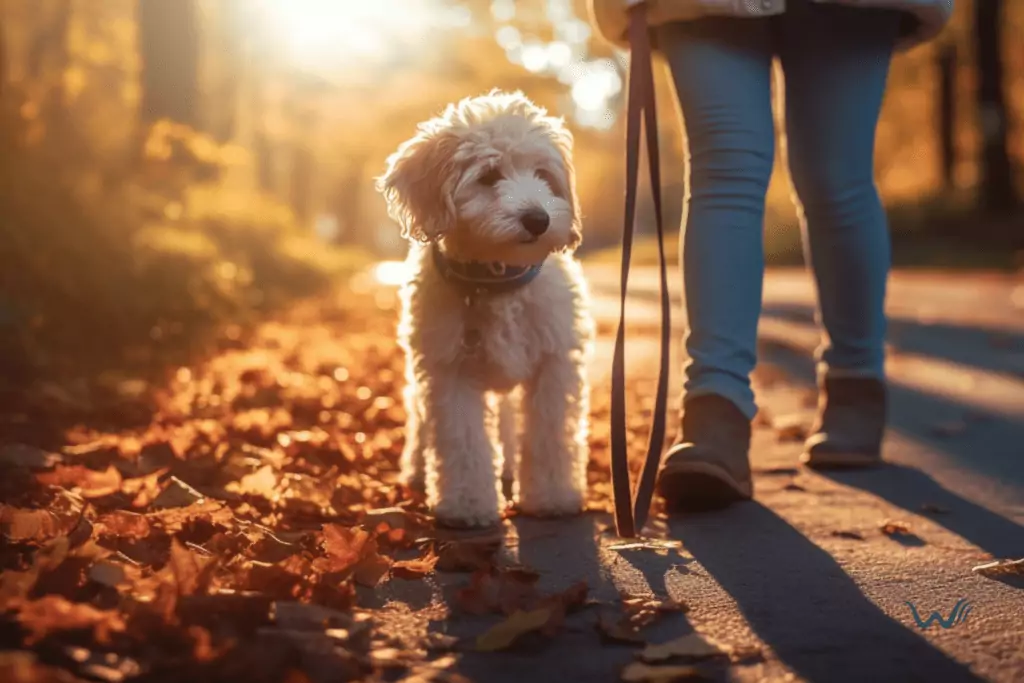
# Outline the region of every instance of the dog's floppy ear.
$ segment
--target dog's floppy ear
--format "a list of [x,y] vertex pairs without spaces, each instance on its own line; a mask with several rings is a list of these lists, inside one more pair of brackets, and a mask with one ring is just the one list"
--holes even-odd
[[418,134],[400,145],[396,152],[389,156],[385,173],[377,180],[376,187],[384,196],[388,206],[388,214],[401,225],[403,237],[424,242],[433,241],[451,230],[457,220],[453,194],[458,175],[454,154],[459,141],[455,135],[441,127],[429,124],[420,125]]
[[577,191],[576,174],[573,161],[573,151],[574,139],[572,133],[561,121],[556,119],[551,124],[551,134],[555,147],[558,151],[564,171],[564,180],[567,192],[566,197],[570,204],[572,213],[571,240],[565,251],[573,252],[582,243],[582,216]]

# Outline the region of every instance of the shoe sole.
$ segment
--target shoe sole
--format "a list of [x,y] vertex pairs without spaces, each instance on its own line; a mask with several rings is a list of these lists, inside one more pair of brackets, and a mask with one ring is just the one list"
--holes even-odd
[[803,452],[800,459],[801,463],[810,468],[815,469],[866,469],[880,466],[883,462],[879,455],[870,453],[844,452],[816,453]]
[[721,509],[739,501],[748,500],[752,497],[752,483],[738,480],[725,469],[712,463],[700,462],[691,462],[667,467],[660,473],[658,481],[658,491],[665,500],[666,506],[672,512],[701,512]]

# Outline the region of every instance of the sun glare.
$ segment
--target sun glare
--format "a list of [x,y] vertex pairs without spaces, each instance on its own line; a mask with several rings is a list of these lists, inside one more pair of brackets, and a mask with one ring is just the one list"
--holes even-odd
[[411,270],[405,261],[384,261],[377,264],[374,270],[374,276],[379,284],[387,286],[400,286],[409,280],[412,274]]
[[367,61],[390,57],[400,47],[404,49],[429,34],[438,9],[431,0],[261,0],[264,17],[272,34],[281,42],[290,59],[306,69],[324,70],[361,65]]

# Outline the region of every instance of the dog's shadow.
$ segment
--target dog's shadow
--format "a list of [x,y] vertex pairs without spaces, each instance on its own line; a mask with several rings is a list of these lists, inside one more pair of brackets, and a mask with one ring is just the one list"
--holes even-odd
[[[504,652],[473,652],[474,637],[496,622],[496,618],[469,620],[460,616],[455,622],[438,622],[433,627],[465,637],[457,670],[471,680],[517,683],[521,681],[610,681],[618,679],[618,671],[635,658],[636,644],[611,642],[600,634],[597,625],[600,614],[619,609],[621,593],[646,594],[647,588],[646,575],[624,570],[626,563],[615,555],[628,555],[601,551],[599,538],[610,519],[605,515],[588,514],[576,517],[556,520],[541,520],[522,517],[514,519],[516,560],[540,573],[537,589],[544,594],[555,594],[581,581],[587,583],[589,605],[569,615],[562,629],[552,638],[528,637]],[[683,614],[673,614],[661,620],[656,627],[645,630],[644,636],[654,640],[664,640],[693,630]]]

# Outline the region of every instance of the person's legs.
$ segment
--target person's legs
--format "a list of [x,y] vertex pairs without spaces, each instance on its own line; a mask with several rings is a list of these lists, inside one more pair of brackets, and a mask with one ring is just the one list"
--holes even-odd
[[[874,180],[875,132],[901,18],[897,12],[791,0],[787,13],[776,22],[778,51],[785,75],[787,157],[801,216],[807,255],[817,283],[821,318],[827,337],[818,352],[820,382],[823,390],[822,416],[815,431],[819,449],[826,451],[838,443],[825,443],[825,432],[833,432],[846,459],[877,461],[885,419],[884,346],[886,327],[884,303],[891,256],[887,220]],[[856,410],[827,410],[829,402]]]
[[688,196],[685,203],[681,261],[688,321],[683,415],[681,439],[668,454],[659,475],[658,488],[671,509],[712,509],[752,495],[749,459],[750,421],[757,410],[749,379],[756,362],[756,343],[763,284],[763,223],[766,194],[774,160],[774,133],[771,106],[771,40],[767,21],[730,18],[709,18],[662,27],[656,36],[669,62],[682,114],[687,140]]
[[755,366],[757,325],[761,306],[763,271],[763,223],[766,193],[774,160],[774,133],[771,106],[771,41],[766,20],[708,18],[661,27],[656,38],[667,57],[683,117],[687,143],[688,193],[684,210],[682,259],[688,326],[686,349],[690,360],[685,371],[685,398],[714,393],[730,400],[750,419],[756,411],[749,375]]

